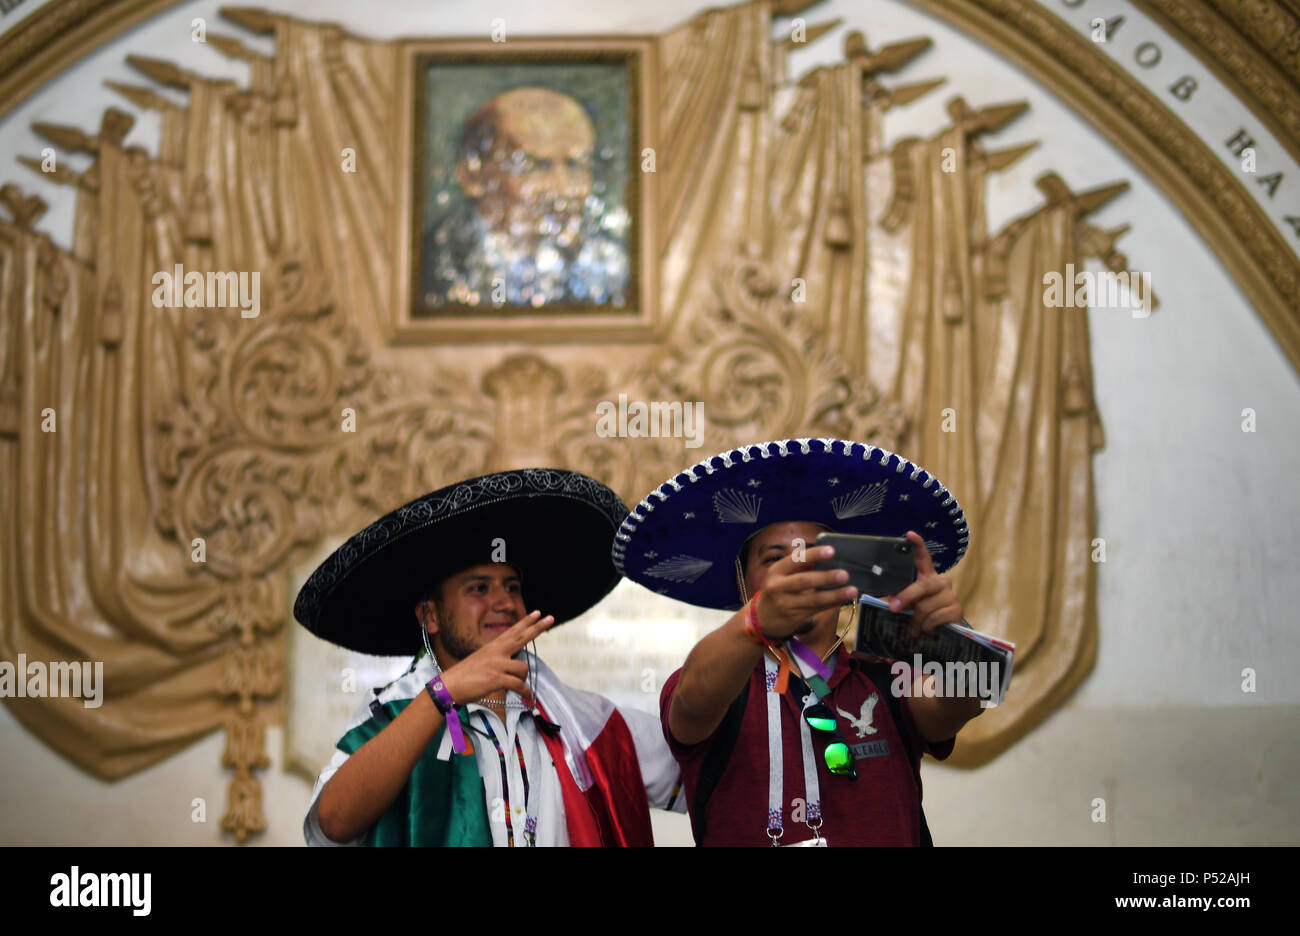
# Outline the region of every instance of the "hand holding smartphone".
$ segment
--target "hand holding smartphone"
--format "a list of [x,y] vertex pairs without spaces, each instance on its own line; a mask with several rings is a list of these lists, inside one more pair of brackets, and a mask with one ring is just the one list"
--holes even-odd
[[898,593],[912,583],[916,576],[914,546],[907,538],[829,533],[822,533],[815,539],[818,546],[830,545],[835,549],[835,557],[818,563],[815,568],[825,571],[843,569],[849,573],[849,584],[857,588],[859,594],[879,597]]

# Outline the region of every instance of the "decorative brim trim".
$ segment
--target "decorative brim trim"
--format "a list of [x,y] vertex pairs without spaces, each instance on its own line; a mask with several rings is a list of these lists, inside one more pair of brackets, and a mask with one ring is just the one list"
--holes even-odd
[[[862,461],[871,465],[872,478],[840,495],[827,498],[829,520],[844,526],[861,525],[866,517],[882,509],[887,481],[881,474],[903,475],[918,490],[925,492],[950,519],[953,549],[944,548],[934,555],[936,570],[943,571],[960,561],[969,544],[969,529],[964,512],[950,491],[934,475],[895,452],[863,443],[829,438],[801,438],[743,446],[713,455],[678,473],[647,494],[620,524],[610,556],[617,571],[638,581],[647,576],[670,585],[655,590],[680,598],[688,590],[677,586],[693,584],[720,560],[678,553],[665,556],[653,565],[631,573],[628,568],[628,551],[653,513],[666,507],[704,480],[716,487],[721,477],[733,475],[750,462],[812,455]],[[711,503],[713,514],[705,529],[745,529],[758,523],[760,505],[765,494],[730,488],[715,490]]]
[[413,613],[414,597],[443,575],[491,559],[491,537],[501,535],[508,543],[507,562],[520,567],[527,602],[556,616],[557,623],[578,615],[607,595],[620,577],[607,558],[613,535],[628,510],[615,493],[596,480],[579,473],[557,469],[522,469],[469,479],[421,496],[373,522],[343,544],[314,571],[298,594],[293,613],[300,623],[319,636],[354,650],[381,655],[414,652],[421,644]]

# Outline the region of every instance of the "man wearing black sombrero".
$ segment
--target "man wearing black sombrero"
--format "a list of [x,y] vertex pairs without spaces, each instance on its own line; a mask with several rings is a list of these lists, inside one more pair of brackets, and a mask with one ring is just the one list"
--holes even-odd
[[376,521],[342,545],[313,573],[297,597],[294,616],[314,634],[355,651],[377,655],[418,654],[405,675],[378,691],[353,717],[316,785],[303,831],[309,844],[432,845],[653,845],[648,807],[674,808],[680,774],[653,716],[618,709],[604,697],[565,686],[526,646],[543,630],[582,614],[609,593],[620,578],[609,561],[614,532],[628,511],[612,490],[580,473],[531,468],[471,479],[425,495]]
[[962,610],[949,581],[940,574],[962,557],[970,538],[964,514],[948,490],[926,471],[892,452],[859,443],[828,439],[797,439],[746,446],[708,458],[650,492],[623,522],[612,551],[615,566],[628,577],[659,593],[701,606],[738,611],[727,623],[702,639],[662,688],[662,731],[680,765],[695,839],[700,845],[930,845],[921,802],[919,760],[924,752],[943,760],[951,753],[957,730],[981,711],[979,698],[927,696],[934,688],[919,679],[909,694],[897,693],[890,665],[854,659],[842,645],[839,609],[859,598],[843,570],[817,571],[813,565],[834,555],[830,547],[813,545],[820,532],[907,537],[914,546],[917,580],[889,600],[893,611],[913,610],[914,633],[962,621]]

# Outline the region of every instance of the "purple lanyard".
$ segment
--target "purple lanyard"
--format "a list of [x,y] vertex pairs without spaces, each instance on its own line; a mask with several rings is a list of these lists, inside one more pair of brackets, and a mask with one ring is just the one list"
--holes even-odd
[[823,680],[829,680],[834,671],[833,663],[824,662],[811,650],[796,637],[791,636],[788,641],[788,645],[801,662],[813,670]]

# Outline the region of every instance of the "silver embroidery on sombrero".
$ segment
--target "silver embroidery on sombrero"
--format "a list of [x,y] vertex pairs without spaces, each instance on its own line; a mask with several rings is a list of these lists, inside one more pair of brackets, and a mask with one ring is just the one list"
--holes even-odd
[[630,533],[635,527],[626,526],[627,509],[616,493],[598,481],[579,473],[558,469],[522,469],[491,474],[461,482],[424,495],[381,518],[351,537],[316,568],[300,591],[294,605],[294,616],[308,628],[314,625],[323,605],[341,581],[349,576],[358,565],[395,542],[433,523],[465,512],[481,504],[543,495],[568,498],[583,503],[599,512],[618,530]]
[[720,523],[757,523],[762,498],[730,488],[724,488],[715,493],[713,501]]
[[712,561],[686,555],[680,554],[674,557],[662,561],[644,570],[643,574],[654,577],[672,581],[693,583],[713,565]]
[[[947,497],[942,506],[955,505],[947,512],[953,519],[953,528],[956,535],[957,549],[951,565],[960,560],[969,548],[969,529],[964,513],[941,482],[923,469],[900,455],[872,445],[840,439],[815,438],[753,444],[714,455],[666,480],[651,494],[663,502],[686,489],[681,480],[698,481],[697,470],[711,475],[715,469],[712,462],[719,458],[725,467],[730,467],[734,459],[745,465],[757,457],[764,459],[772,457],[773,446],[782,454],[814,454],[809,442],[820,443],[824,455],[837,455],[835,446],[840,445],[839,454],[845,457],[859,456],[864,460],[876,459],[882,467],[887,467],[891,457],[896,460],[895,470],[898,474],[910,469],[909,480],[917,481],[924,476],[919,486],[937,498]],[[625,518],[618,532],[613,558],[617,570],[625,575],[623,543],[631,543],[644,517],[634,511]],[[683,512],[682,519],[694,518],[694,512]],[[786,447],[798,444],[799,452],[795,453]]]
[[933,555],[940,555],[948,550],[948,545],[931,540],[925,540],[924,543],[928,551]]
[[831,505],[836,517],[842,520],[860,516],[866,516],[878,512],[883,508],[887,491],[887,481],[880,481],[869,485],[864,485],[851,493],[831,499]]

